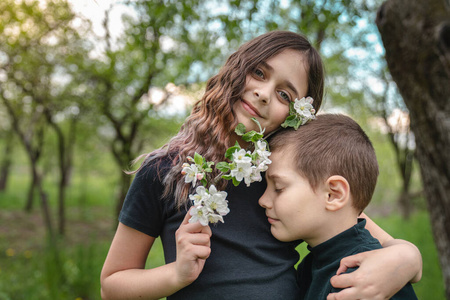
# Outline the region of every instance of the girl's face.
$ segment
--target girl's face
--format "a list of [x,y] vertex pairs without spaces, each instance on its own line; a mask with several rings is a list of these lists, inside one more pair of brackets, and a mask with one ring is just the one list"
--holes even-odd
[[248,74],[246,78],[246,85],[241,99],[234,104],[233,109],[239,123],[243,123],[246,127],[247,131],[252,130],[260,131],[258,127],[250,118],[255,117],[260,123],[262,128],[265,128],[265,135],[280,127],[289,113],[289,103],[295,100],[306,96],[308,89],[308,75],[304,60],[304,56],[301,52],[290,49],[286,49],[268,60],[260,64],[253,72]]

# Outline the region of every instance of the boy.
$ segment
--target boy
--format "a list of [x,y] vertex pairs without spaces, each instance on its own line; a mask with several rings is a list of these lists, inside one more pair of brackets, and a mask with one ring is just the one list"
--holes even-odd
[[[358,253],[381,248],[381,244],[365,228],[366,220],[357,218],[371,200],[378,175],[378,166],[375,152],[369,139],[357,123],[350,118],[343,115],[324,114],[316,116],[316,119],[300,127],[297,131],[287,130],[277,133],[270,142],[272,163],[266,173],[267,189],[258,202],[265,209],[274,237],[285,242],[301,239],[308,243],[309,254],[304,258],[297,270],[301,294],[299,299],[324,300],[329,293],[338,291],[331,286],[330,278],[336,274],[342,258]],[[411,285],[408,284],[391,299],[417,299]]]

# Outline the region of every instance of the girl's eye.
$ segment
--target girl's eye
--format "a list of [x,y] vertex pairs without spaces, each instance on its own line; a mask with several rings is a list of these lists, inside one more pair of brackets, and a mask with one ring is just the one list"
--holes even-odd
[[288,101],[286,102],[291,102],[291,100],[289,94],[287,94],[287,93],[283,91],[280,91],[278,92],[282,99]]
[[258,69],[255,69],[254,73],[257,77],[264,78],[264,72],[263,74],[262,70]]

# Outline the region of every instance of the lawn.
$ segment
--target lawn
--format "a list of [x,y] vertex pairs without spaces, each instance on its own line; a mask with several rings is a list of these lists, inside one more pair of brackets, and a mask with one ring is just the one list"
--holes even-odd
[[[47,241],[38,202],[31,213],[25,213],[22,209],[26,191],[22,186],[24,181],[15,176],[10,184],[10,188],[5,192],[0,193],[0,300],[41,299],[56,299],[89,300],[100,299],[100,288],[99,279],[101,268],[116,226],[113,210],[114,205],[112,192],[107,187],[111,182],[97,178],[87,187],[81,188],[86,180],[75,182],[68,194],[67,225],[66,236],[52,245]],[[393,236],[411,241],[418,246],[423,256],[424,267],[422,280],[413,286],[420,300],[444,300],[444,289],[437,256],[430,229],[428,214],[424,211],[417,211],[407,222],[396,215],[381,217],[372,216],[376,222]],[[161,245],[158,239],[148,259],[148,267],[154,267],[164,263]],[[303,257],[306,250],[302,244],[299,249]]]

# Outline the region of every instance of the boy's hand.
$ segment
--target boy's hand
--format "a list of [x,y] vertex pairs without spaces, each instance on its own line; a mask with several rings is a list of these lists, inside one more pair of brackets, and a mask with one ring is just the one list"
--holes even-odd
[[189,284],[196,280],[202,270],[206,260],[209,256],[211,251],[210,244],[210,238],[212,234],[211,230],[209,226],[202,226],[199,222],[193,223],[188,222],[191,216],[188,211],[183,221],[175,234],[176,242],[176,273],[178,281],[184,286]]

